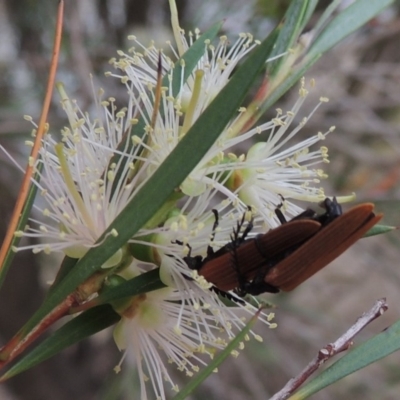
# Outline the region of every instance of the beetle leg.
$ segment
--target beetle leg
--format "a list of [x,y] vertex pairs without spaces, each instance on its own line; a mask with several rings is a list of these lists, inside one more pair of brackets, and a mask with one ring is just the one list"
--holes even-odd
[[[243,243],[246,239],[246,238],[249,233],[253,228],[254,217],[252,213],[251,216],[251,217],[244,231],[243,232],[238,244]],[[243,226],[245,219],[246,215],[246,211],[243,215],[240,228]],[[250,206],[248,206],[248,211],[251,212],[252,212],[252,210]]]
[[[290,220],[290,221],[302,219],[315,219],[319,216],[318,215],[314,210],[308,208],[304,211],[295,217]],[[281,197],[282,201],[275,209],[275,213],[281,225],[285,224],[288,222],[286,218],[281,210],[284,204],[285,198],[281,195],[279,194],[280,198]],[[322,207],[326,208],[325,206]]]
[[[240,231],[241,231],[246,219],[246,212],[245,212],[240,220],[240,221],[237,222],[236,226],[237,227],[233,229],[233,234],[230,236],[231,240],[231,244],[237,247],[241,244],[246,241],[247,236],[249,233],[253,228],[253,223],[254,219],[253,214],[251,217],[246,227],[241,235],[240,236]],[[251,212],[251,208],[249,205],[247,210]]]
[[277,205],[275,209],[275,213],[279,221],[282,225],[286,223],[287,221],[284,215],[281,210],[282,206],[283,208],[283,203],[285,200],[285,199],[280,193],[279,195],[282,200],[280,204]]
[[[239,261],[237,251],[241,244],[246,241],[246,237],[253,228],[253,222],[254,218],[252,214],[252,216],[246,227],[240,236],[240,232],[245,222],[246,218],[246,211],[239,222],[237,222],[237,225],[230,237],[231,239],[230,247],[230,251],[232,255],[232,266],[237,274],[238,286],[235,291],[240,297],[244,297],[247,293],[246,287],[249,283],[241,272],[239,268]],[[251,212],[251,208],[249,205],[247,210]]]
[[[189,269],[194,270],[199,270],[203,264],[203,257],[202,257],[198,255],[193,257],[191,254],[192,254],[192,247],[187,242],[186,246],[188,247],[189,251],[187,256],[183,257],[183,259],[186,263]],[[175,243],[182,246],[185,244],[182,241],[176,240],[171,243]]]
[[[234,292],[238,294],[240,297],[244,297],[247,293],[245,289],[246,283],[247,283],[243,275],[239,269],[239,261],[237,253],[237,250],[242,242],[243,238],[243,234],[239,239],[239,233],[244,222],[245,218],[245,213],[240,222],[238,222],[236,227],[231,235],[231,245],[230,249],[231,257],[231,266],[235,271],[237,275],[238,287],[234,289]],[[244,233],[247,234],[250,230],[247,231],[247,227]]]
[[281,208],[280,210],[282,204],[275,209],[275,213],[279,221],[282,225],[286,223],[287,223],[287,221],[281,210]]
[[[245,302],[244,301],[234,296],[228,292],[219,289],[215,286],[212,286],[211,289],[213,291],[218,295],[223,297],[237,304],[243,304],[244,306]],[[242,295],[241,297],[243,297]]]
[[247,293],[254,296],[267,292],[270,293],[279,293],[280,289],[276,287],[267,283],[260,279],[255,278],[252,282],[248,282],[246,283],[244,288]]
[[277,287],[270,284],[264,281],[265,273],[265,269],[269,270],[273,265],[273,263],[266,268],[260,268],[257,274],[252,281],[246,281],[243,276],[238,273],[238,278],[239,286],[234,290],[241,298],[248,294],[255,296],[266,292],[273,293],[277,293],[280,291]]

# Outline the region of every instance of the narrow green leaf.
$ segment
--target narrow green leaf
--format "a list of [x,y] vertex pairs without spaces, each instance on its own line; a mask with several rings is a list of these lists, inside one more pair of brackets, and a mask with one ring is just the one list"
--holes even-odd
[[[378,0],[359,0],[348,7],[331,22],[327,27],[315,40],[304,59],[299,65],[294,66],[288,77],[270,94],[268,98],[262,105],[254,118],[257,119],[264,113],[303,76],[306,71],[319,59],[321,55],[371,19],[394,1],[392,0],[386,0],[382,1]],[[307,15],[304,15],[304,21],[307,21]],[[310,4],[311,10],[314,4]]]
[[135,296],[143,293],[147,293],[151,291],[160,289],[166,286],[160,281],[159,274],[159,269],[155,269],[145,273],[144,273],[132,279],[122,283],[115,287],[107,289],[108,290],[101,294],[96,298],[97,304],[107,303],[127,297]]
[[[15,231],[24,230],[28,220],[34,201],[37,191],[37,186],[32,184],[31,183],[26,201],[22,210],[20,218],[17,227]],[[14,236],[11,243],[3,263],[0,270],[0,289],[8,272],[15,255],[15,252],[13,252],[12,247],[17,246],[21,238]],[[39,181],[41,172],[43,167],[42,162],[38,166],[38,171],[33,175],[33,179]]]
[[333,0],[325,9],[319,18],[317,22],[317,23],[313,29],[316,32],[320,32],[327,22],[332,16],[332,15],[340,5],[342,2],[342,0]]
[[333,383],[349,375],[354,372],[367,366],[374,362],[379,360],[400,349],[400,321],[398,321],[387,329],[373,338],[361,344],[349,352],[301,389],[289,399],[294,400],[304,399]]
[[52,334],[26,355],[1,377],[0,381],[4,381],[34,366],[55,355],[66,348],[114,324],[119,321],[120,317],[108,304],[91,309],[72,319]]
[[332,21],[313,43],[307,55],[307,59],[316,57],[319,55],[324,53],[346,37],[366,23],[378,14],[385,8],[392,4],[394,0],[358,0],[345,9],[335,18]]
[[378,235],[387,233],[392,231],[398,229],[398,228],[394,226],[380,225],[376,225],[370,229],[364,236],[364,237],[368,237]]
[[71,271],[78,261],[78,259],[65,256],[62,262],[56,277],[50,288],[48,293],[49,293],[56,288],[59,282]]
[[241,342],[245,340],[245,337],[248,333],[256,321],[258,315],[254,315],[247,324],[229,344],[228,346],[215,357],[212,360],[204,369],[194,376],[190,381],[172,400],[183,400],[193,392],[208,376],[212,374],[233,351],[237,350]]
[[257,119],[263,114],[282,96],[294,85],[302,78],[307,70],[316,62],[318,58],[314,58],[316,59],[311,59],[306,63],[293,69],[291,72],[274,90],[262,104],[254,118]]
[[[195,67],[197,66],[200,59],[204,54],[206,47],[206,43],[212,42],[220,30],[223,24],[222,22],[218,22],[201,35],[188,49],[179,60],[175,63],[172,84],[172,90],[173,96],[178,95],[182,84],[182,78],[184,83],[192,73]],[[166,75],[163,80],[163,85],[168,87],[169,83],[168,78]],[[184,64],[183,77],[182,74],[182,62]]]
[[[306,21],[304,21],[305,15],[311,16],[308,10],[310,2],[309,0],[293,0],[285,14],[283,21],[280,27],[279,34],[274,49],[271,53],[271,57],[278,56],[288,51],[288,49],[292,48],[293,43],[296,41],[302,30]],[[267,64],[267,71],[270,76],[273,77],[275,73],[279,71],[281,64],[285,62],[287,56],[278,58],[278,59]]]
[[303,19],[302,24],[300,31],[302,32],[306,26],[309,22],[314,12],[314,11],[318,4],[319,0],[309,0],[308,3],[308,5],[305,11]]
[[[101,268],[102,264],[107,260],[131,238],[157,211],[199,162],[221,133],[240,106],[247,92],[263,67],[273,47],[276,38],[273,34],[253,50],[248,58],[236,71],[229,82],[221,91],[159,168],[154,173],[141,189],[98,240],[102,245],[91,248],[87,253],[49,295],[44,303],[20,332],[28,332],[46,315],[66,298],[80,284]],[[110,235],[110,231],[115,229],[119,236]]]

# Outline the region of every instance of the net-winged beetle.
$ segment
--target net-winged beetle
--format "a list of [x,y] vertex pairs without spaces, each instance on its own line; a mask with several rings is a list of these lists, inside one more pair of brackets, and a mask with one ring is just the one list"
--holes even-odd
[[[373,211],[374,205],[370,203],[359,204],[343,214],[341,207],[335,198],[331,200],[327,198],[321,203],[326,212],[319,214],[309,208],[291,220],[286,222],[279,208],[275,211],[282,225],[265,233],[252,238],[246,238],[253,226],[253,220],[249,222],[241,235],[240,232],[245,222],[245,215],[238,223],[231,236],[231,241],[215,252],[209,245],[206,257],[188,255],[184,259],[190,269],[195,269],[208,281],[214,285],[218,292],[225,292],[235,290],[239,295],[243,296],[247,293],[255,295],[267,292],[276,293],[280,291],[291,291],[339,256],[366,233],[373,226],[382,218],[382,214],[375,215]],[[212,240],[218,223],[218,213],[213,209],[215,217]]]

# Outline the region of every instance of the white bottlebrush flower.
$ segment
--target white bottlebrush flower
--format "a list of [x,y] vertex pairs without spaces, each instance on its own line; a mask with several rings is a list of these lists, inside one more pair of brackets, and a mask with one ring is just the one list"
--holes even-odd
[[[160,353],[160,347],[170,363],[190,376],[202,365],[207,364],[207,359],[199,356],[204,353],[210,356],[227,345],[245,325],[246,317],[253,316],[259,309],[231,292],[231,298],[236,297],[237,307],[227,307],[217,294],[199,273],[190,269],[184,259],[189,245],[193,256],[206,256],[209,244],[213,246],[215,251],[230,241],[230,236],[240,216],[228,202],[218,203],[216,199],[217,191],[209,188],[201,195],[189,198],[165,223],[163,227],[142,230],[143,238],[151,238],[150,242],[133,237],[130,248],[133,255],[146,254],[151,257],[142,261],[157,262],[160,266],[160,276],[168,288],[136,297],[125,308],[117,311],[123,316],[115,332],[115,337],[119,348],[126,351],[124,356],[129,360],[133,360],[138,370],[141,383],[141,398],[147,398],[145,380],[150,380],[158,398],[165,399],[165,382],[169,383],[173,390],[178,390],[171,375],[165,367],[164,358]],[[259,319],[271,328],[277,325],[271,322],[273,314],[260,313]],[[210,203],[214,203],[219,215],[219,222],[213,235],[215,215],[208,210]],[[142,251],[143,245],[152,248],[151,252]],[[250,333],[256,340],[260,340],[259,336],[252,332]],[[254,235],[260,226],[256,225],[254,231],[249,235]],[[130,272],[125,270],[124,276]]]
[[[213,292],[197,288],[194,282],[187,281],[188,285],[185,290],[169,288],[162,289],[137,296],[132,299],[117,311],[122,316],[114,331],[114,338],[119,349],[125,351],[120,363],[116,368],[116,372],[120,371],[122,361],[126,360],[134,365],[137,369],[140,382],[141,394],[141,399],[153,398],[148,392],[148,386],[146,382],[150,383],[157,399],[165,399],[167,390],[179,391],[167,363],[190,377],[208,363],[208,359],[228,344],[245,324],[242,314],[237,309],[226,307]],[[260,319],[273,328],[277,325],[270,322],[274,314],[267,315],[262,314]],[[255,314],[255,309],[248,305],[247,311]],[[135,269],[131,269],[124,272],[125,277]],[[251,332],[255,339],[261,340],[259,336]]]
[[[75,102],[70,100],[61,85],[59,89],[62,97],[62,104],[68,116],[69,126],[62,129],[62,141],[57,141],[49,134],[45,135],[37,166],[42,165],[39,180],[35,182],[46,205],[42,208],[36,206],[43,216],[42,220],[31,219],[32,225],[24,232],[17,232],[15,234],[39,238],[41,242],[31,246],[21,246],[17,250],[31,248],[35,252],[63,251],[67,255],[74,258],[82,257],[137,192],[146,178],[149,160],[144,160],[137,154],[139,146],[131,146],[128,151],[128,143],[122,149],[118,147],[127,133],[136,122],[127,108],[117,109],[112,98],[103,100],[101,90],[96,101],[97,115],[92,116],[82,111]],[[117,264],[121,256],[120,251],[109,262],[109,266]],[[142,167],[136,171],[138,160]]]
[[[328,100],[323,97],[308,117],[303,118],[297,126],[293,126],[293,121],[300,109],[308,93],[305,87],[305,80],[302,78],[299,98],[291,111],[283,115],[282,110],[277,110],[278,114],[272,121],[273,126],[270,130],[267,140],[256,143],[249,149],[244,160],[236,163],[228,185],[239,197],[246,204],[252,205],[259,212],[270,227],[275,227],[280,224],[275,213],[275,208],[281,204],[283,212],[292,217],[302,212],[302,209],[292,202],[291,199],[310,202],[320,202],[326,197],[323,189],[320,185],[320,180],[327,177],[323,170],[314,166],[324,163],[328,163],[328,148],[323,146],[310,152],[310,147],[325,139],[326,135],[334,130],[332,126],[325,134],[321,132],[293,145],[288,145],[289,141],[299,132],[319,106]],[[265,129],[262,125],[251,130],[261,132]]]
[[[160,165],[215,97],[227,83],[232,72],[239,62],[256,44],[250,34],[242,34],[236,42],[230,43],[225,36],[221,37],[217,46],[208,43],[204,43],[204,53],[197,65],[189,76],[186,82],[180,84],[176,94],[172,85],[175,70],[174,63],[178,60],[179,56],[171,45],[174,61],[152,45],[146,49],[134,36],[129,38],[135,42],[137,48],[132,47],[127,54],[119,51],[120,58],[111,60],[114,67],[123,74],[109,73],[109,75],[119,78],[126,86],[131,106],[137,108],[146,124],[146,133],[139,141],[148,145],[149,156],[153,159],[154,168]],[[230,143],[225,143],[230,132],[226,130],[221,136],[216,146],[211,148],[200,163],[181,186],[182,191],[189,195],[198,195],[204,190],[207,183],[218,182],[220,174],[212,179],[207,178],[209,167],[220,161],[225,149],[231,147]],[[169,76],[169,86],[162,89],[162,99],[160,109],[164,113],[158,112],[153,127],[151,122],[154,110],[154,92],[157,82],[160,56],[163,74]],[[187,42],[182,30],[178,38],[178,47],[182,48],[181,53],[187,50],[199,36],[198,31]],[[182,62],[182,68],[184,73],[185,66]],[[183,77],[178,76],[180,82]]]
[[[273,211],[282,201],[282,196],[286,201],[282,210],[290,216],[297,214],[302,210],[289,199],[313,202],[320,202],[325,196],[319,181],[327,175],[315,165],[328,162],[327,148],[323,146],[314,150],[308,149],[325,138],[326,134],[335,128],[331,128],[325,133],[319,133],[302,142],[293,144],[289,142],[305,124],[319,106],[297,126],[293,128],[293,122],[308,94],[303,79],[299,93],[299,99],[291,110],[285,113],[279,110],[277,117],[266,123],[261,124],[239,135],[235,125],[244,109],[239,110],[237,117],[230,122],[217,141],[180,187],[185,194],[195,196],[201,194],[208,184],[218,189],[224,197],[234,202],[238,195],[246,205],[251,205],[260,211],[268,227],[275,227],[278,222]],[[136,44],[127,55],[121,51],[119,60],[112,60],[114,66],[123,72],[122,74],[110,74],[120,79],[126,86],[130,99],[137,99],[133,106],[143,105],[140,112],[147,125],[145,135],[137,141],[147,146],[148,157],[152,159],[152,168],[156,168],[170,153],[216,95],[226,84],[232,69],[254,44],[251,36],[244,35],[228,49],[228,42],[224,36],[216,48],[205,43],[205,53],[188,79],[174,95],[172,83],[174,73],[174,62],[154,47],[145,48],[133,38]],[[161,106],[152,128],[150,123],[154,110],[154,90],[156,86],[159,55],[164,73],[169,76],[169,86],[163,89]],[[244,142],[252,139],[262,133],[269,135],[268,139],[253,146],[246,155],[235,155],[235,149]],[[189,43],[182,39],[181,44],[183,50],[187,50]],[[328,100],[321,98],[320,104]]]

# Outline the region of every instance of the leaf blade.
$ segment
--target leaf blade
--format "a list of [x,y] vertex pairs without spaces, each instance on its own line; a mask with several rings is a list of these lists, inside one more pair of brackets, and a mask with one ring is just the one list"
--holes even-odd
[[94,308],[83,313],[77,317],[72,319],[52,334],[21,359],[0,378],[0,382],[4,381],[48,359],[68,347],[106,328],[116,323],[121,318],[109,305],[105,305]]

